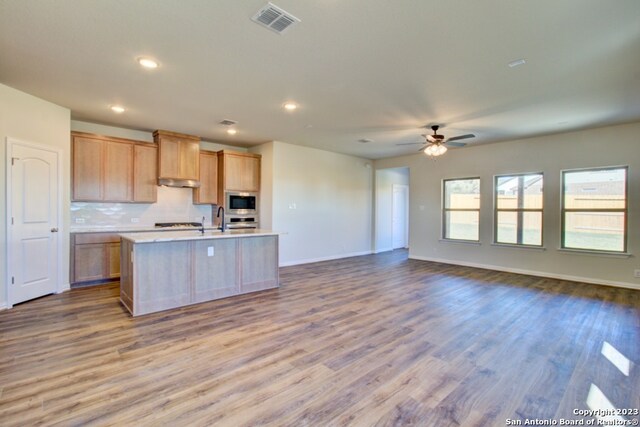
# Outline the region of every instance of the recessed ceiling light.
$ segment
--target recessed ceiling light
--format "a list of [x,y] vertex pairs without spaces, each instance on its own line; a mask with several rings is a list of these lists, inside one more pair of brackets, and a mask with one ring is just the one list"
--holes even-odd
[[228,128],[230,129],[227,129],[227,133],[230,135],[235,135],[237,132],[237,130],[232,128]]
[[125,110],[125,108],[121,106],[117,105],[114,105],[110,107],[113,112],[116,113],[120,114],[124,112]]
[[150,69],[154,69],[158,68],[159,63],[152,59],[142,57],[137,60],[140,65],[145,68]]
[[298,105],[296,103],[292,102],[287,102],[282,106],[288,111],[293,111],[297,109],[298,107]]
[[523,65],[526,63],[525,59],[519,59],[508,63],[508,65],[511,69],[512,68]]

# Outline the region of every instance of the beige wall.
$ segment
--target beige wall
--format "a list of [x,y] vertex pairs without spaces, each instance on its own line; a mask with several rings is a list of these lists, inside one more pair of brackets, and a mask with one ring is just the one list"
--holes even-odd
[[62,259],[63,287],[67,287],[69,282],[68,266],[69,262],[69,243],[70,167],[70,110],[0,84],[0,139],[4,148],[0,151],[0,179],[2,183],[0,187],[0,215],[2,226],[2,244],[0,248],[0,307],[6,306],[6,275],[7,271],[6,258],[6,245],[7,239],[5,225],[7,220],[6,215],[6,138],[9,137],[24,141],[50,146],[62,150],[62,205],[61,209],[63,213],[61,231],[59,235],[62,240]]
[[[640,288],[640,279],[634,277],[634,269],[640,269],[640,154],[640,123],[635,123],[588,130],[451,150],[442,157],[434,161],[421,154],[379,160],[374,163],[376,169],[406,166],[410,168],[410,258],[435,260],[457,264],[469,265],[601,283]],[[572,253],[560,251],[560,174],[563,169],[584,168],[616,165],[629,165],[629,181],[628,250],[633,257],[613,257]],[[544,224],[543,237],[545,250],[499,247],[493,245],[493,178],[496,174],[535,172],[544,172]],[[441,242],[441,179],[480,176],[481,182],[480,245]]]
[[280,237],[280,265],[289,265],[370,253],[371,247],[373,176],[371,161],[356,157],[279,142],[273,142],[273,171],[272,228],[283,233]]

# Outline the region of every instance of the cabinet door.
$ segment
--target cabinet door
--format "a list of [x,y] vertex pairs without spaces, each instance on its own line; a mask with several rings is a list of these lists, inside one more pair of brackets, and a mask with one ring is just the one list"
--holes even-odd
[[277,287],[279,282],[278,259],[278,245],[277,236],[264,236],[260,237],[249,237],[239,239],[241,247],[241,274],[242,282],[240,288],[242,293],[250,292]]
[[103,244],[87,244],[83,245],[75,245],[74,250],[74,282],[80,282],[104,279],[106,268],[105,262],[107,259],[105,252],[107,245]]
[[106,278],[116,278],[120,277],[120,254],[121,250],[120,243],[111,243],[105,245],[105,250],[107,254],[108,259],[105,265],[106,269],[105,274]]
[[172,137],[163,137],[158,141],[159,151],[159,178],[180,178],[179,161],[178,161],[180,153],[180,141]]
[[199,141],[181,140],[179,146],[179,160],[180,178],[186,179],[199,180]]
[[133,198],[135,202],[154,203],[157,201],[157,148],[154,146],[140,145],[134,145],[134,161]]
[[243,184],[244,158],[245,157],[228,154],[224,154],[224,184],[226,190],[239,191],[244,191]]
[[243,188],[244,191],[258,192],[260,188],[260,159],[252,157],[243,157],[243,170],[242,174]]
[[217,204],[218,168],[218,160],[216,154],[205,153],[201,152],[199,156],[200,162],[200,175],[199,179],[200,183],[200,187],[193,190],[193,202],[196,204]]
[[80,201],[103,201],[104,158],[103,147],[104,144],[102,140],[73,136],[73,158],[72,160],[73,178],[72,199]]
[[[137,277],[148,286],[134,285],[135,301],[134,315],[142,314],[186,305],[192,302],[191,290],[192,274],[191,266],[192,252],[190,248],[191,242],[175,241],[144,244],[136,244],[134,250],[134,284]],[[163,260],[159,264],[158,260]]]
[[133,144],[110,141],[105,141],[105,166],[104,195],[103,199],[106,201],[116,201],[129,202],[133,200]]

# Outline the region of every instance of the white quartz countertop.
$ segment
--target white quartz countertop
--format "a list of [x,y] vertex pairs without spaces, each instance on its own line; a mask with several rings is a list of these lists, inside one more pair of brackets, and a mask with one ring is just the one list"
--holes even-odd
[[[184,227],[167,227],[143,226],[101,226],[96,227],[70,227],[70,233],[123,233],[146,232],[172,232],[188,230],[198,230],[198,227],[192,227],[188,226]],[[209,226],[205,226],[205,230],[214,230],[218,227]]]
[[168,242],[175,241],[202,240],[215,239],[253,237],[278,235],[279,233],[270,230],[258,229],[233,229],[224,231],[224,233],[219,230],[208,230],[203,234],[197,230],[177,231],[172,233],[158,232],[141,232],[120,234],[121,238],[136,243]]

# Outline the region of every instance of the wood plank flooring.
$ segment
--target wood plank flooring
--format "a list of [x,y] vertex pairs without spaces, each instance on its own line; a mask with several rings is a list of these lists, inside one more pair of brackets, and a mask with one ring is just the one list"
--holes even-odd
[[[0,313],[0,426],[54,425],[289,426],[380,426],[403,425],[432,426],[505,426],[508,420],[593,419],[573,414],[574,409],[587,410],[590,390],[595,386],[617,408],[640,409],[640,292],[406,259],[406,251],[394,252],[291,267],[281,268],[281,288],[177,309],[133,319],[118,302],[118,284],[79,289],[25,303]],[[601,354],[606,341],[630,363],[628,376]]]

